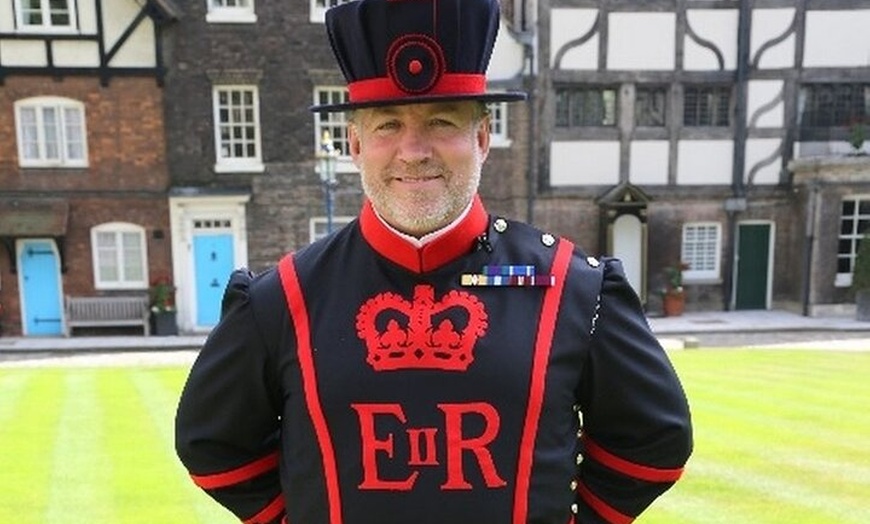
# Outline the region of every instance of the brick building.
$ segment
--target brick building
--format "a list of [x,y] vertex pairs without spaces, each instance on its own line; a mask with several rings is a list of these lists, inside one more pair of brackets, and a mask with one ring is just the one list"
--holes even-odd
[[162,1],[90,0],[33,3],[16,0],[0,0],[0,245],[0,322],[4,334],[57,335],[65,332],[64,296],[130,294],[147,295],[150,278],[172,276],[166,191],[170,183],[166,164],[162,82],[164,70],[160,46],[161,30],[176,17],[172,5]]

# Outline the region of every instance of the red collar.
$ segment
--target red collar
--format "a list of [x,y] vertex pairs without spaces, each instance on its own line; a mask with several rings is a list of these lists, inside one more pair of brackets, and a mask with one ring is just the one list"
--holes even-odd
[[376,214],[370,202],[366,199],[360,215],[360,225],[363,236],[373,249],[384,257],[401,266],[416,273],[423,273],[432,271],[461,256],[470,252],[476,239],[485,232],[488,226],[488,215],[479,197],[475,196],[471,208],[465,217],[449,231],[420,247],[414,246],[386,227]]

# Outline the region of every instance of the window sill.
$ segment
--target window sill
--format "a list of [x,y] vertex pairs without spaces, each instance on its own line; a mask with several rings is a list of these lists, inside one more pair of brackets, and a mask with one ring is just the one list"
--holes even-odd
[[242,24],[252,24],[257,22],[257,15],[252,12],[238,12],[214,11],[206,14],[206,22],[210,23],[225,24],[237,23]]
[[265,166],[259,162],[253,162],[251,163],[234,163],[230,164],[226,163],[216,163],[214,166],[215,173],[263,173],[265,170]]

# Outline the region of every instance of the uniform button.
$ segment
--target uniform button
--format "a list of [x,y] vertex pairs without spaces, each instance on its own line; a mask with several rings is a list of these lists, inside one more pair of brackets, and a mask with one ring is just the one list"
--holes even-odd
[[570,487],[571,491],[576,491],[577,487],[578,487],[578,483],[576,480],[572,480],[570,484]]
[[584,458],[582,454],[583,453],[581,453],[577,455],[576,460],[576,464],[579,465],[583,463]]
[[497,218],[493,223],[493,227],[496,232],[500,233],[504,233],[508,227],[508,224],[506,220],[502,218]]
[[586,260],[589,266],[596,268],[600,265],[600,263],[595,257],[589,256]]
[[552,247],[555,244],[556,240],[554,236],[548,233],[544,233],[541,237],[541,240],[544,246],[548,247]]
[[577,504],[575,503],[571,505],[571,511],[573,514],[577,514],[579,510],[579,508]]

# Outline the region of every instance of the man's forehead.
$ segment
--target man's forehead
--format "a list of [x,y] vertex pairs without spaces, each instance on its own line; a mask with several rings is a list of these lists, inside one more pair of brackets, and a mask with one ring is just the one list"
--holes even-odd
[[463,113],[472,111],[475,106],[479,102],[471,101],[447,101],[443,102],[436,102],[390,105],[374,107],[360,110],[368,113],[372,115],[405,115],[418,114],[423,115],[443,113]]

